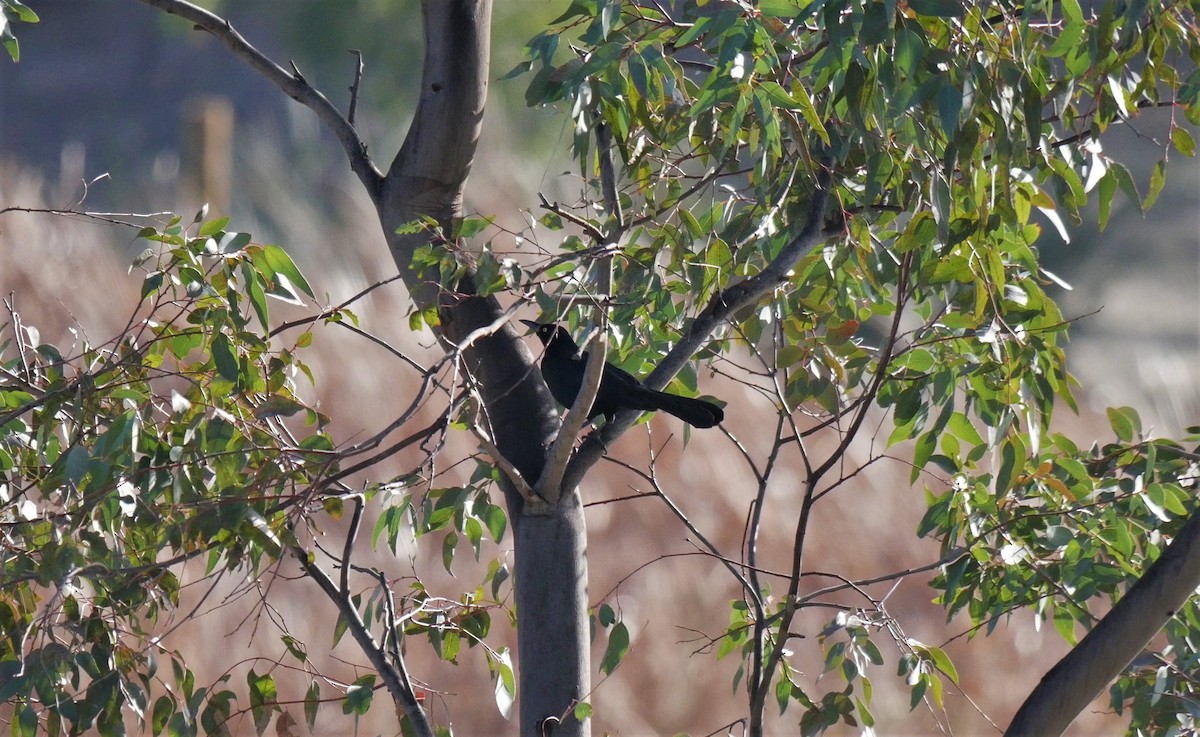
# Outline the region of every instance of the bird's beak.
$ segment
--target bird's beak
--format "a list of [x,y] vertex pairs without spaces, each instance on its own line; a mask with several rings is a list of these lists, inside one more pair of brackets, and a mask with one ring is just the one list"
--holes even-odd
[[539,323],[529,320],[525,320],[523,319],[519,321],[536,332],[540,327]]

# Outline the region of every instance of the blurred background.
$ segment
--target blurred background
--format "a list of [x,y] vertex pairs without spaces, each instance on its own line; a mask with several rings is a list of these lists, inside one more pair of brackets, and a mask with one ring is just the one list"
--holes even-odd
[[[43,22],[19,27],[21,63],[0,59],[0,205],[127,213],[178,212],[187,219],[207,201],[211,215],[231,215],[231,227],[286,247],[327,304],[339,302],[395,272],[371,205],[337,145],[310,114],[234,60],[221,45],[181,20],[131,1],[26,0]],[[1176,155],[1157,206],[1144,217],[1119,194],[1106,232],[1098,233],[1093,212],[1065,243],[1048,223],[1040,246],[1048,268],[1074,288],[1054,293],[1072,325],[1068,366],[1082,384],[1079,416],[1062,409],[1055,424],[1082,445],[1112,438],[1102,411],[1108,405],[1133,405],[1156,436],[1177,435],[1200,418],[1200,166]],[[736,589],[721,568],[696,552],[682,526],[655,500],[599,503],[644,489],[629,472],[602,463],[583,491],[588,502],[592,600],[611,602],[633,632],[633,647],[614,677],[596,683],[596,734],[722,733],[745,709],[744,695],[731,689],[737,656],[717,662],[704,643],[722,633]],[[366,62],[357,123],[378,165],[386,169],[407,128],[422,52],[416,0],[238,0],[203,4],[228,16],[247,39],[285,68],[289,60],[341,109],[346,110],[357,48]],[[147,246],[130,229],[74,218],[13,212],[0,216],[0,291],[49,342],[70,344],[72,328],[99,343],[119,330],[136,304],[139,276],[127,274],[130,260]],[[1001,622],[990,637],[967,640],[965,621],[947,621],[922,579],[872,589],[911,638],[947,648],[961,673],[961,692],[948,686],[946,715],[920,705],[910,713],[906,688],[895,680],[896,649],[872,676],[881,734],[924,734],[943,726],[958,734],[994,734],[1066,646],[1050,628],[1037,632],[1028,613]],[[551,110],[525,107],[523,79],[500,80],[520,59],[523,42],[564,9],[565,0],[496,4],[491,96],[484,133],[468,191],[468,207],[515,231],[527,228],[538,198],[574,200],[581,190],[567,151],[569,119]],[[936,561],[937,544],[912,535],[924,509],[922,489],[907,485],[908,469],[876,463],[853,486],[823,502],[807,554],[812,567],[855,579]],[[753,485],[743,477],[744,464],[725,438],[696,432],[685,447],[677,424],[658,418],[623,437],[612,454],[639,467],[670,438],[656,462],[665,489],[711,539],[736,558]],[[405,365],[365,340],[326,329],[306,359],[316,374],[315,400],[334,421],[334,436],[347,443],[375,433],[406,405],[417,378]],[[247,601],[211,606],[218,610],[171,633],[169,642],[212,679],[248,663],[261,673],[284,652],[277,631],[245,626]],[[514,732],[498,715],[483,658],[471,651],[455,667],[426,657],[424,643],[411,644],[414,672],[427,685],[434,716],[464,734]],[[362,655],[344,645],[326,656],[334,612],[284,565],[270,590],[273,601],[324,673],[348,682],[361,673]],[[407,331],[407,299],[402,286],[392,283],[354,308],[370,331],[414,357],[435,356],[431,337]],[[374,563],[399,579],[416,575],[448,597],[479,579],[463,554],[451,580],[442,571],[439,554],[418,548],[375,553]],[[1151,119],[1106,137],[1105,149],[1130,165],[1142,191],[1162,150]],[[768,569],[786,567],[791,518],[788,496],[802,481],[798,463],[771,482],[777,520],[762,544]],[[812,636],[798,643],[796,659],[814,696],[842,686],[835,674],[820,679],[820,649]],[[361,734],[394,734],[392,710],[378,702],[360,727]],[[1078,736],[1112,728],[1102,700],[1073,727]],[[280,667],[281,697],[302,698],[309,676]],[[313,733],[344,734],[351,722],[330,704]],[[750,411],[728,423],[735,437],[748,438],[761,425]],[[728,399],[738,386],[702,378],[702,391]],[[371,478],[379,481],[412,466],[414,458],[396,458]],[[813,635],[831,615],[826,609],[801,623]],[[498,612],[495,641],[516,643]],[[800,716],[789,712],[778,724],[785,732]],[[236,729],[254,733],[248,716]]]

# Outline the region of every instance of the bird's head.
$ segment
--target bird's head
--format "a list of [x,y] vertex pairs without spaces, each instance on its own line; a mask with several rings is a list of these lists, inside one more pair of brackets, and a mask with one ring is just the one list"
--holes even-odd
[[528,320],[521,320],[522,323],[534,330],[542,344],[548,346],[552,340],[560,339],[565,335],[567,339],[564,343],[571,343],[569,335],[564,329],[553,323],[539,323]]

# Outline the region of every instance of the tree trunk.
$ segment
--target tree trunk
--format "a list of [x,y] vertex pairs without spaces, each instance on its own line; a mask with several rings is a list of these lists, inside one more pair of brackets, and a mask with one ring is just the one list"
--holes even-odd
[[586,698],[590,689],[590,632],[587,611],[587,580],[586,537],[581,498],[577,491],[563,494],[559,502],[544,514],[535,513],[524,516],[516,531],[516,582],[520,671],[520,734],[526,737],[590,735],[590,722],[578,723],[573,716],[573,706]]
[[[491,0],[422,0],[426,45],[420,101],[412,126],[377,195],[376,202],[392,255],[418,308],[439,306],[440,334],[448,346],[461,345],[470,333],[493,326],[501,327],[473,341],[463,352],[465,367],[480,388],[488,429],[498,448],[531,485],[540,476],[547,448],[560,426],[552,401],[529,350],[502,316],[504,311],[494,299],[475,296],[470,278],[453,287],[421,280],[410,268],[414,251],[429,242],[429,233],[397,233],[396,229],[426,215],[435,218],[447,234],[462,215],[463,190],[477,146],[487,88]],[[590,691],[590,640],[587,606],[586,531],[578,492],[563,493],[555,505],[528,505],[510,484],[504,484],[513,531],[516,561],[514,581],[517,616],[520,734],[533,737],[589,734],[589,722],[575,722],[571,709]]]

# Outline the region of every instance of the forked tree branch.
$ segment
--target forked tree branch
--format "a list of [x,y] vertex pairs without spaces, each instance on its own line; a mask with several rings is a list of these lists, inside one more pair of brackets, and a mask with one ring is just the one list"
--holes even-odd
[[731,315],[754,302],[787,280],[789,272],[799,260],[827,237],[824,228],[824,215],[832,178],[831,163],[826,159],[822,159],[815,174],[815,186],[810,202],[805,225],[765,268],[756,274],[723,290],[714,296],[692,323],[679,342],[647,378],[645,383],[652,388],[661,389],[702,346],[715,329]]
[[367,155],[367,148],[351,122],[319,91],[298,73],[290,72],[279,66],[251,44],[225,19],[184,0],[139,0],[145,4],[189,21],[196,27],[209,33],[226,45],[232,53],[294,100],[311,109],[321,121],[337,138],[347,155],[352,169],[374,200],[378,197],[383,177]]
[[803,572],[804,556],[812,508],[821,495],[816,490],[823,477],[843,457],[857,434],[865,416],[886,377],[900,331],[903,308],[908,298],[908,277],[911,260],[911,252],[901,262],[895,298],[895,310],[886,343],[876,364],[874,377],[865,394],[867,398],[844,434],[838,446],[823,463],[811,471],[808,476],[792,545],[792,569],[787,590],[783,598],[783,606],[778,614],[777,635],[773,647],[766,653],[759,680],[751,684],[749,733],[753,736],[762,735],[766,704],[769,697],[771,680],[785,654],[792,621],[803,606],[798,593]]
[[[807,220],[802,228],[760,272],[717,293],[693,321],[680,340],[643,382],[651,389],[661,389],[703,345],[716,328],[737,311],[753,303],[787,279],[787,274],[794,264],[827,236],[822,225],[832,179],[831,163],[823,158],[815,175],[815,186],[810,202]],[[572,459],[565,476],[564,486],[575,486],[599,459],[612,442],[630,427],[640,413],[636,411],[624,411],[611,423],[585,441]]]
[[[340,615],[347,624],[348,630],[376,669],[392,697],[408,717],[416,733],[422,737],[433,737],[433,730],[415,692],[403,663],[393,663],[382,646],[376,640],[364,623],[349,596],[343,593],[338,585],[309,557],[309,553],[298,545],[291,550],[307,575],[312,578],[338,609]],[[343,566],[348,565],[348,561],[343,561]]]
[[605,210],[609,213],[610,219],[601,241],[596,244],[601,250],[601,254],[594,262],[596,284],[595,291],[599,299],[596,311],[596,326],[579,392],[547,455],[547,463],[538,482],[538,493],[550,503],[556,503],[563,492],[563,479],[569,464],[576,437],[587,421],[587,417],[598,394],[607,358],[608,342],[607,334],[608,320],[607,310],[612,291],[612,250],[605,247],[624,238],[625,222],[617,191],[615,170],[611,159],[612,139],[611,130],[596,113],[597,123],[594,128],[597,144],[597,161]]
[[556,503],[563,493],[562,481],[569,462],[576,438],[587,421],[587,417],[598,394],[607,355],[607,320],[602,308],[599,313],[598,328],[589,342],[587,361],[579,392],[562,423],[555,439],[547,453],[547,461],[543,469],[542,476],[538,479],[536,493],[551,504]]

